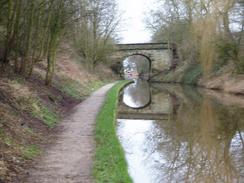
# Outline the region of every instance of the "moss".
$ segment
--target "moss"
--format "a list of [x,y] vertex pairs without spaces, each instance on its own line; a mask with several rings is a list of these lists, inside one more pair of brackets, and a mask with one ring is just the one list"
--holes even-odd
[[129,177],[128,172],[127,164],[125,158],[124,152],[116,134],[116,116],[118,101],[118,96],[120,89],[129,81],[123,81],[115,85],[108,93],[106,97],[105,103],[102,108],[97,117],[96,122],[97,120],[95,133],[96,143],[96,151],[93,170],[96,182],[99,183],[111,182],[118,183],[128,183],[132,182],[131,178]]

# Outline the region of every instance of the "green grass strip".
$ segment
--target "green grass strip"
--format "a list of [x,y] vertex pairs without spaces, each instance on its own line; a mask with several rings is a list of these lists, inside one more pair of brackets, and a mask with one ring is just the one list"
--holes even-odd
[[127,81],[120,81],[108,91],[105,102],[98,115],[96,121],[95,140],[96,138],[96,151],[94,164],[93,171],[94,176],[97,183],[131,183],[132,181],[128,173],[128,168],[124,152],[118,138],[116,134],[116,116],[118,104],[118,98],[120,90],[129,82]]
[[32,159],[36,157],[41,154],[41,151],[38,146],[34,145],[30,145],[25,147],[24,146],[23,152],[23,156],[27,159]]

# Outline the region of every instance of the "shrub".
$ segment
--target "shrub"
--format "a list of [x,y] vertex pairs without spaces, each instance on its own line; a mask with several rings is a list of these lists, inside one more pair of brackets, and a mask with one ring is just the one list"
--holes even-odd
[[182,82],[188,84],[197,84],[198,81],[202,75],[203,71],[202,70],[202,66],[200,64],[196,64],[191,66],[185,71],[185,72],[182,79]]

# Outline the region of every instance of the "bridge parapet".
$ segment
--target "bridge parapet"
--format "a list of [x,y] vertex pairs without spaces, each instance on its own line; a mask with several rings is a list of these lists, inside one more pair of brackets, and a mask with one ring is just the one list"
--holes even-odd
[[158,50],[171,49],[171,46],[167,43],[135,43],[131,44],[118,44],[116,45],[118,50],[121,51],[138,50]]

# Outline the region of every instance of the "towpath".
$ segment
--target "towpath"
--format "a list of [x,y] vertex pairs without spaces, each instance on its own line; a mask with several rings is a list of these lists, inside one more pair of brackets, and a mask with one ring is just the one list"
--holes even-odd
[[40,159],[34,167],[29,173],[29,175],[25,181],[25,183],[93,183],[91,172],[92,172],[92,160],[94,155],[95,149],[94,130],[96,117],[101,107],[104,102],[107,91],[114,85],[112,84],[108,84],[92,94],[91,96],[76,107],[74,112],[68,117],[61,122],[58,127],[62,129],[61,134],[54,135],[55,141],[54,145],[49,148],[46,152],[44,152]]

